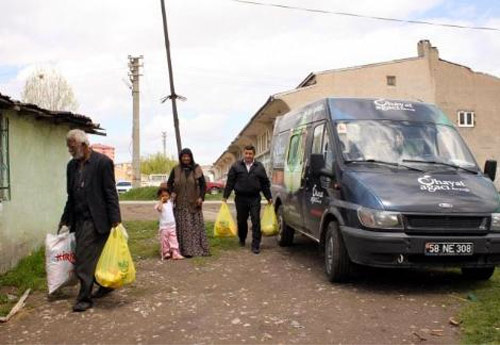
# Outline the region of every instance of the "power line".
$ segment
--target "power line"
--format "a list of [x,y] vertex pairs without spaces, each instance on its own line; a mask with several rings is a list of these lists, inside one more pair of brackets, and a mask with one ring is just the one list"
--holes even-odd
[[331,11],[301,7],[277,4],[269,3],[262,3],[254,1],[244,0],[229,0],[232,1],[252,5],[266,6],[290,10],[296,10],[309,12],[314,13],[329,14],[345,16],[378,20],[423,25],[439,26],[443,27],[463,29],[477,30],[500,31],[500,28],[490,27],[486,27],[470,26],[454,24],[441,23],[425,21],[413,20],[408,20],[384,17],[380,17],[356,14],[352,13]]

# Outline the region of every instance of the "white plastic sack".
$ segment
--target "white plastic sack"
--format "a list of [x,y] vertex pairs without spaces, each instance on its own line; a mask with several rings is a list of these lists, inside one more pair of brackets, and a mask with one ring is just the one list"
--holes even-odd
[[45,242],[45,248],[47,281],[49,294],[53,293],[63,286],[68,286],[76,284],[78,281],[76,277],[74,269],[75,257],[75,234],[65,231],[57,235],[47,234]]

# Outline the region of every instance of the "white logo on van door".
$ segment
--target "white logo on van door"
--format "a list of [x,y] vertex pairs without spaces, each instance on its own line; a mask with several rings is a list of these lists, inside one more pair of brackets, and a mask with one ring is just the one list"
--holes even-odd
[[316,183],[313,187],[312,192],[312,196],[310,200],[311,202],[311,204],[316,204],[314,203],[321,204],[322,202],[322,200],[324,196],[324,192],[323,191],[319,191],[318,192],[317,187]]
[[470,192],[470,189],[466,186],[464,181],[459,181],[441,180],[433,178],[428,175],[426,175],[417,179],[420,184],[420,189],[426,191],[430,192],[443,191],[455,191]]
[[387,100],[381,99],[374,101],[375,107],[378,110],[386,111],[393,110],[410,111],[414,112],[413,104],[409,103],[397,102],[392,102]]

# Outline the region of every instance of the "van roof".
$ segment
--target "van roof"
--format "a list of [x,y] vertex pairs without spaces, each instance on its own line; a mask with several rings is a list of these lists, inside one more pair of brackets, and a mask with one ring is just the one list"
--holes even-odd
[[453,125],[447,116],[438,108],[434,105],[428,103],[403,100],[382,99],[370,98],[326,98],[330,110],[330,114],[333,120],[390,120],[420,122],[428,122],[446,125]]

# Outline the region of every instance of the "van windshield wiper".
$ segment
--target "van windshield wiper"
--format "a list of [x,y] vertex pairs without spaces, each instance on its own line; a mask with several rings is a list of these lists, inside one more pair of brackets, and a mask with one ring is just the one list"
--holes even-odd
[[416,160],[404,159],[401,161],[405,162],[420,163],[431,164],[442,165],[450,167],[457,169],[461,169],[474,174],[478,174],[478,171],[466,168],[462,166],[457,165],[444,162],[440,161],[434,161]]
[[371,163],[387,165],[395,167],[403,167],[408,169],[411,170],[422,172],[424,172],[424,170],[414,167],[409,166],[394,162],[390,162],[379,160],[372,159],[369,159],[365,160],[346,160],[345,163]]

